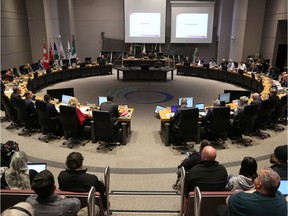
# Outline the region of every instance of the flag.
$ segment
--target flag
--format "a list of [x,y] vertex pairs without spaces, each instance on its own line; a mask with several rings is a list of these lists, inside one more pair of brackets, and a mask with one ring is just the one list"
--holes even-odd
[[54,58],[55,60],[59,60],[59,55],[56,44],[54,41]]
[[54,61],[54,59],[53,50],[52,45],[50,40],[49,49],[49,59],[50,61]]
[[72,35],[72,43],[71,56],[72,58],[76,58],[77,56],[76,50],[75,37],[76,36]]
[[48,55],[45,42],[43,40],[43,62],[45,69],[48,69],[49,68],[49,64]]
[[60,51],[59,49],[60,53],[60,60],[64,59],[65,57],[66,59],[65,54],[62,43],[61,38],[60,40],[60,49],[59,47]]
[[69,40],[68,39],[67,52],[67,58],[71,58],[71,48]]

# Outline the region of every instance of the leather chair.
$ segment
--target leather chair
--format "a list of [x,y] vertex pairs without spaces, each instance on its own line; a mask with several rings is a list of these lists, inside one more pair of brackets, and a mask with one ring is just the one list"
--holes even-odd
[[37,113],[30,113],[25,107],[25,101],[21,99],[19,99],[15,101],[14,106],[17,111],[17,115],[18,119],[19,122],[24,124],[24,127],[21,133],[17,134],[20,136],[21,135],[29,134],[27,135],[31,136],[33,132],[39,132],[39,129],[37,129]]
[[[66,145],[70,148],[74,147],[72,146],[81,142],[78,139],[82,130],[82,129],[77,118],[76,111],[76,107],[70,106],[61,105],[60,108],[60,117],[62,122],[63,132],[64,130],[65,139],[69,139],[71,141]],[[67,143],[65,142],[62,144],[64,145]],[[82,143],[83,146],[86,144]]]
[[213,141],[211,142],[213,146],[218,145],[222,147],[224,150],[225,146],[222,144],[224,144],[228,134],[229,125],[230,113],[230,107],[215,107],[214,109],[213,107],[213,112],[211,118],[211,120],[207,121],[208,127],[208,132],[213,139]]
[[[173,145],[173,149],[177,148],[179,147],[184,149],[185,150],[194,147],[194,145],[188,145],[186,141],[193,139],[191,138],[196,138],[196,143],[200,143],[200,138],[201,122],[199,122],[199,109],[197,108],[188,108],[190,109],[185,109],[181,110],[181,113],[179,127],[180,128],[176,129],[176,133],[175,135],[180,137],[182,141],[181,143],[184,143],[181,145]],[[184,151],[180,152],[184,154]]]
[[[99,144],[104,144],[104,148],[109,148],[110,151],[112,151],[112,147],[113,143],[112,142],[116,135],[119,130],[118,121],[114,122],[112,122],[110,117],[110,113],[106,111],[94,111],[92,112],[93,116],[93,122],[91,122],[91,128],[92,136],[100,138],[98,140]],[[101,149],[98,145],[97,150]],[[116,143],[117,146],[121,143]]]
[[24,73],[24,71],[25,65],[20,65],[19,67],[19,71],[22,76]]
[[283,131],[284,129],[284,127],[279,126],[278,123],[284,123],[282,124],[287,125],[287,95],[281,97],[279,106],[277,107],[276,107],[273,118],[272,122],[273,124],[273,128],[276,132],[279,131]]
[[56,132],[56,127],[60,120],[58,116],[56,117],[50,118],[48,113],[47,106],[46,102],[42,101],[36,100],[36,111],[38,115],[38,124],[40,125],[42,134],[48,133],[46,134],[48,135],[41,138],[39,136],[39,140],[44,141],[47,143],[52,139],[55,138],[60,139],[60,137],[53,134],[53,132]]
[[6,128],[8,129],[17,127],[15,128],[19,129],[20,126],[18,121],[17,112],[15,108],[12,105],[9,98],[5,95],[1,95],[1,102],[3,105],[5,110],[5,114],[9,121],[11,121],[11,124]]
[[242,143],[246,146],[252,142],[252,140],[250,139],[244,139],[242,135],[250,135],[250,131],[255,128],[255,122],[257,117],[259,105],[257,104],[252,104],[254,105],[249,105],[244,107],[244,110],[243,115],[240,121],[240,126],[239,131],[241,134],[239,139],[235,140],[232,141],[232,143],[238,142]]

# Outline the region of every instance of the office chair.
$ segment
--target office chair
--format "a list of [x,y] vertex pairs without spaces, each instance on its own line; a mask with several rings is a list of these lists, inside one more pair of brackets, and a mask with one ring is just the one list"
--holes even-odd
[[272,115],[273,116],[272,123],[272,127],[276,132],[285,130],[283,129],[285,128],[277,124],[280,123],[284,123],[282,124],[287,125],[287,95],[281,97],[279,106],[275,108],[275,110]]
[[88,64],[92,64],[92,58],[90,57],[85,57],[84,60],[85,63]]
[[21,133],[18,134],[19,136],[28,134],[30,137],[34,132],[38,132],[41,130],[37,129],[37,114],[35,113],[30,113],[25,107],[25,101],[21,99],[19,99],[15,101],[14,106],[17,111],[17,115],[18,119],[19,122],[24,124],[24,127]]
[[24,74],[24,69],[25,65],[20,65],[19,67],[19,71],[21,75]]
[[213,113],[210,121],[207,121],[208,127],[208,132],[211,136],[213,139],[213,141],[211,143],[213,146],[218,145],[225,149],[225,146],[222,144],[224,144],[227,137],[229,127],[230,113],[230,107],[216,107],[214,108],[213,109]]
[[5,114],[8,119],[8,121],[11,121],[11,123],[7,128],[7,129],[11,129],[16,127],[16,129],[19,129],[20,125],[18,121],[17,112],[15,108],[12,105],[9,98],[5,95],[1,95],[1,102],[3,105],[5,110]]
[[58,123],[59,119],[58,115],[57,117],[50,118],[48,113],[47,106],[46,102],[42,101],[36,100],[36,111],[38,115],[38,124],[40,125],[42,134],[47,134],[47,136],[39,137],[39,140],[44,141],[47,143],[52,139],[55,138],[60,139],[60,137],[53,134],[53,132],[56,132],[56,127]]
[[[80,142],[79,139],[77,139],[82,131],[83,128],[81,126],[77,118],[76,109],[76,107],[70,106],[61,105],[60,108],[60,117],[62,121],[62,125],[65,136],[65,139],[67,139],[71,142],[68,142],[67,146],[70,148],[74,147],[72,146],[74,145],[80,143],[84,146],[86,144]],[[65,143],[67,142],[63,142],[63,145],[67,144]]]
[[[92,112],[93,116],[93,122],[91,122],[91,132],[94,133],[94,136],[99,138],[99,142],[100,144],[104,144],[104,148],[109,148],[110,151],[112,151],[112,145],[115,145],[115,144],[112,144],[113,139],[115,138],[120,128],[118,126],[118,121],[114,123],[112,122],[110,117],[110,113],[106,111],[94,111]],[[97,150],[101,149],[98,145]],[[120,143],[116,143],[117,146],[121,144]]]
[[259,104],[254,104],[253,105],[249,105],[244,107],[244,110],[243,115],[240,121],[240,124],[239,131],[241,134],[239,139],[231,141],[234,143],[238,142],[242,143],[246,146],[247,146],[253,141],[250,139],[245,139],[244,140],[243,135],[250,135],[250,131],[255,128],[255,123],[257,117]]
[[199,109],[197,108],[191,108],[187,109],[182,109],[181,112],[179,127],[175,129],[176,134],[173,135],[175,135],[181,139],[181,141],[182,145],[172,145],[173,149],[179,148],[179,147],[184,149],[181,153],[183,154],[187,149],[192,148],[195,146],[193,145],[188,145],[186,141],[191,140],[191,138],[196,138],[196,143],[200,143],[200,132],[201,122],[199,122]]
[[255,132],[254,132],[250,135],[254,135],[259,137],[262,139],[264,139],[270,137],[270,134],[262,131],[260,130],[265,130],[267,129],[267,125],[271,123],[272,116],[273,110],[274,112],[276,101],[274,100],[268,99],[261,102],[260,109],[258,109],[258,112],[255,124]]

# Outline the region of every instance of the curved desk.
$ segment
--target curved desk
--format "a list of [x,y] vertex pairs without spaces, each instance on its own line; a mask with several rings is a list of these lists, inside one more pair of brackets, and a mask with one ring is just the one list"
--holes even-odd
[[259,93],[263,91],[263,84],[259,81],[247,75],[241,75],[234,72],[230,72],[217,69],[208,69],[201,67],[178,65],[180,64],[176,65],[177,72],[177,75],[184,75],[200,77],[216,80],[222,81],[234,84],[251,90]]
[[80,78],[85,77],[100,75],[105,75],[112,74],[112,65],[107,65],[103,66],[95,65],[97,66],[78,67],[65,70],[60,70],[50,73],[44,75],[40,75],[39,77],[32,79],[27,83],[27,89],[33,92],[34,92],[49,85],[67,80]]

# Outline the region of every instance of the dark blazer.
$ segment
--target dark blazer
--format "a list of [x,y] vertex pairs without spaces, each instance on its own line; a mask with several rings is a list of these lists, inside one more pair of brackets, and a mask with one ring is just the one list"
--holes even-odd
[[20,99],[21,101],[22,98],[20,94],[16,93],[13,92],[11,95],[10,100],[12,105],[14,106],[15,102],[16,101]]
[[59,116],[59,113],[56,109],[54,104],[48,102],[46,103],[47,105],[47,111],[50,118],[56,117]]
[[36,113],[35,105],[34,104],[31,100],[26,98],[25,101],[25,107],[29,112],[30,113]]
[[117,121],[117,120],[120,115],[119,111],[118,110],[118,105],[110,101],[106,101],[108,102],[103,102],[100,106],[100,110],[103,111],[108,111],[110,113],[110,117],[113,122]]

